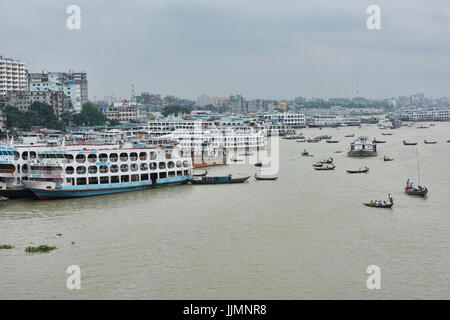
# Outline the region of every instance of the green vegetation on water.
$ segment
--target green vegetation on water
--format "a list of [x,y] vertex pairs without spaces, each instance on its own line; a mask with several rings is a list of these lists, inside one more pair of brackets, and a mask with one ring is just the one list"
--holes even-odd
[[26,247],[25,250],[28,253],[38,253],[38,252],[42,253],[46,253],[56,249],[56,247],[54,246],[41,245],[37,247]]
[[13,246],[5,244],[4,245],[0,245],[0,249],[12,249],[13,247]]

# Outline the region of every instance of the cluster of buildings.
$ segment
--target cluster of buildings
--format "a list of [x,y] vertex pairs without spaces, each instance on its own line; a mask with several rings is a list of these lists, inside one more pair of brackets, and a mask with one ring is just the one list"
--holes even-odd
[[[88,101],[88,82],[86,72],[51,72],[44,70],[39,73],[32,73],[28,72],[25,62],[0,56],[0,106],[5,105],[12,105],[23,111],[27,110],[33,102],[40,102],[48,104],[52,106],[56,116],[59,118],[63,113],[72,112],[80,112],[82,108],[82,104]],[[4,123],[4,114],[0,118],[0,124]]]

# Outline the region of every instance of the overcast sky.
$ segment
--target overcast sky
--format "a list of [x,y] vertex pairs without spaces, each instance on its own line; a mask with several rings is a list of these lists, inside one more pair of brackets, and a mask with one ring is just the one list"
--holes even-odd
[[[240,93],[249,98],[291,98],[297,96],[342,97],[354,97],[357,89],[356,80],[358,74],[360,95],[373,98],[396,96],[422,92],[428,96],[439,97],[450,94],[450,0],[396,0],[338,0],[133,0],[123,1],[101,0],[42,0],[38,1],[12,0],[0,0],[0,55],[25,61],[30,72],[38,72],[45,68],[51,71],[82,70],[88,73],[90,99],[102,98],[106,95],[130,96],[132,82],[138,92],[145,91],[194,98],[203,93],[213,96],[226,96],[232,93]],[[66,29],[66,9],[71,3],[81,7],[81,30]],[[381,8],[381,30],[368,31],[366,8],[373,3]]]

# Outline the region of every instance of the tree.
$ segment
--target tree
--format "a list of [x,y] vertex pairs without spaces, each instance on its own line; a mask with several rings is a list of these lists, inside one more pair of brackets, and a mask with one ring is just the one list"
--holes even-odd
[[81,126],[81,125],[94,126],[104,125],[106,121],[106,118],[100,110],[98,106],[90,102],[87,102],[83,104],[81,112],[77,114],[73,115],[73,122],[78,125]]
[[165,116],[169,116],[167,115],[173,114],[176,116],[181,113],[188,114],[192,111],[192,107],[188,106],[168,106],[166,107],[165,107],[162,113]]
[[109,125],[112,126],[116,126],[120,125],[120,121],[116,119],[113,119],[109,120]]

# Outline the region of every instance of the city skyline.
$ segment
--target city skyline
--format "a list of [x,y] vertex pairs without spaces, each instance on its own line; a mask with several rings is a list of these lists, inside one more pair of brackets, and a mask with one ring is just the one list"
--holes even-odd
[[[136,94],[142,91],[195,99],[204,93],[212,97],[240,93],[247,98],[284,99],[298,96],[326,98],[363,96],[372,99],[406,96],[423,91],[427,97],[437,98],[448,95],[450,65],[447,56],[450,46],[446,39],[450,29],[450,7],[443,1],[437,1],[433,7],[414,1],[390,3],[382,0],[377,3],[381,10],[381,30],[368,30],[366,26],[368,1],[346,1],[340,5],[331,1],[320,1],[316,3],[303,3],[284,1],[275,6],[265,1],[214,1],[166,1],[115,3],[78,1],[81,11],[81,30],[66,29],[66,9],[71,3],[67,1],[46,1],[40,4],[8,1],[0,15],[3,29],[15,31],[0,33],[0,41],[5,44],[2,55],[26,62],[29,72],[72,70],[87,72],[90,80],[89,98],[113,95],[126,97],[131,95],[131,84],[135,85]],[[18,17],[13,12],[24,13]]]

